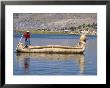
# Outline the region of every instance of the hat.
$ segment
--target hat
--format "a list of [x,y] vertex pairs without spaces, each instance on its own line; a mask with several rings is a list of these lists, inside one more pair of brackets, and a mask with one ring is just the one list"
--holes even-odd
[[30,31],[25,31],[28,32]]

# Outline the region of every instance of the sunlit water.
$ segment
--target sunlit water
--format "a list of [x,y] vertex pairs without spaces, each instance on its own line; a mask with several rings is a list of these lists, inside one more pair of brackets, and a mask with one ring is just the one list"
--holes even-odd
[[[13,65],[13,74],[16,75],[97,75],[97,37],[95,36],[88,36],[87,39],[86,49],[84,53],[85,54],[42,54],[22,53],[20,54],[14,53],[13,58],[14,56]],[[79,39],[80,36],[72,35],[51,35],[44,34],[46,35],[40,34],[35,34],[37,35],[32,35],[31,42],[32,45],[41,45],[39,46],[46,45],[64,45],[73,46],[78,43]],[[14,37],[14,41],[13,39],[14,45],[14,52],[15,50],[17,45],[20,39],[20,36]],[[24,43],[24,39],[22,39],[23,44]]]

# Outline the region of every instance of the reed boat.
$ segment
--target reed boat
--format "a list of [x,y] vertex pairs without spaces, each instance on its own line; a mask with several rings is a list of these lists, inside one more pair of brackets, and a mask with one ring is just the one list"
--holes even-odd
[[81,35],[79,41],[79,43],[75,46],[68,46],[54,45],[40,46],[28,46],[28,48],[23,48],[26,46],[22,43],[20,43],[17,45],[16,52],[21,53],[57,53],[62,54],[60,53],[65,54],[82,54],[85,50],[86,40],[86,36],[85,35]]

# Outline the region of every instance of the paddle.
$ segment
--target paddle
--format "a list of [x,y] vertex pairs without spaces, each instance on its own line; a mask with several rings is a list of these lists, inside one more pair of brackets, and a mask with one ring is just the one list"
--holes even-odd
[[21,41],[23,37],[23,34],[20,39],[16,48],[17,51],[18,46]]

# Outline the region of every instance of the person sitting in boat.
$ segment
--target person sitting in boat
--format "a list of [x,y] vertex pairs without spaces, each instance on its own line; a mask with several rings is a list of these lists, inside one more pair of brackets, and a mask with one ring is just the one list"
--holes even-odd
[[28,48],[29,45],[31,45],[30,42],[30,33],[31,32],[27,31],[23,34],[23,36],[25,39],[25,48]]

